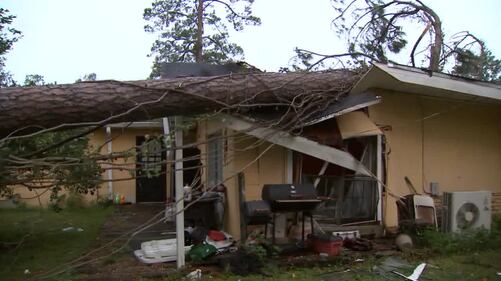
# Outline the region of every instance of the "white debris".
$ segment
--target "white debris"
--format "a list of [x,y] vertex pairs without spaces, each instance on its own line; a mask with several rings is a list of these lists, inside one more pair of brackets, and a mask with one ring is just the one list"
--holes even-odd
[[426,263],[422,263],[418,265],[410,276],[406,276],[401,273],[394,271],[392,272],[406,279],[407,280],[414,281],[418,281],[420,276],[424,270],[426,266]]
[[187,279],[190,280],[200,280],[202,277],[202,273],[201,269],[195,269],[197,270],[193,271],[187,275],[186,276]]

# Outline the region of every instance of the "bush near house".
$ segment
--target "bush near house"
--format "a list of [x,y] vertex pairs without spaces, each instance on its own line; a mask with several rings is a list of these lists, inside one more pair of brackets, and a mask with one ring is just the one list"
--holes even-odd
[[439,254],[458,254],[491,249],[501,249],[501,215],[493,216],[493,217],[490,231],[482,230],[477,230],[460,233],[448,233],[438,232],[434,230],[426,230],[416,235],[417,241],[419,245],[430,249]]

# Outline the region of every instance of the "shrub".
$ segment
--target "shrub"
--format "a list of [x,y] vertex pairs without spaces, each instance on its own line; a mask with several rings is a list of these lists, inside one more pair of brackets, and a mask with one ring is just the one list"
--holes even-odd
[[415,237],[417,244],[426,247],[428,247],[441,254],[460,253],[491,249],[496,249],[501,248],[501,215],[493,216],[491,231],[483,230],[476,230],[466,231],[459,233],[448,233],[438,232],[434,230],[428,229],[418,232]]

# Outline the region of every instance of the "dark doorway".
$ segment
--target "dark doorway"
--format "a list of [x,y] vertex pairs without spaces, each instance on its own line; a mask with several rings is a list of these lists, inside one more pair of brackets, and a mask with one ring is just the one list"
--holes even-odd
[[136,144],[138,148],[138,151],[136,159],[136,202],[164,202],[166,199],[166,176],[165,153],[163,150],[163,143],[161,138],[151,138],[143,136],[136,136]]

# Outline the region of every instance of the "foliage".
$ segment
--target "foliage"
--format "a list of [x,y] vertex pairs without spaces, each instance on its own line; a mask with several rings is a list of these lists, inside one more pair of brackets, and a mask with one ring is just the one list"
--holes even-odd
[[43,191],[49,189],[52,200],[57,200],[59,192],[64,189],[76,193],[89,193],[94,194],[101,180],[101,168],[92,157],[93,153],[88,146],[88,137],[79,137],[51,149],[46,149],[55,143],[59,143],[72,137],[80,132],[80,130],[69,130],[41,134],[34,137],[7,140],[0,145],[0,195],[12,195],[14,185],[22,185],[31,190],[35,189]]
[[[230,61],[235,58],[242,58],[243,54],[242,48],[236,44],[230,42],[227,25],[229,24],[237,31],[241,31],[247,25],[259,25],[261,22],[259,18],[252,15],[251,6],[255,0],[216,0],[208,1],[200,0],[196,1],[170,0],[154,0],[150,9],[146,8],[143,15],[144,19],[149,22],[145,27],[145,32],[160,33],[158,39],[152,44],[151,55],[155,55],[153,69],[151,74],[152,78],[160,76],[160,63],[191,62],[221,63]],[[199,5],[203,5],[199,11]]]
[[454,57],[456,62],[452,70],[452,74],[461,76],[485,81],[500,82],[501,80],[501,60],[495,58],[495,57],[490,50],[486,50],[480,54],[476,54],[470,50],[458,49],[455,53]]
[[[366,67],[372,61],[386,63],[392,60],[401,60],[402,55],[396,56],[404,51],[408,54],[409,60],[399,63],[408,64],[414,67],[424,67],[431,71],[448,71],[456,75],[489,81],[499,80],[501,75],[501,62],[492,55],[483,41],[468,32],[461,32],[454,34],[446,41],[440,17],[429,7],[419,0],[406,0],[402,1],[388,0],[331,0],[337,15],[332,22],[338,36],[346,40],[346,53],[331,55],[319,54],[309,50],[296,49],[296,55],[295,68],[305,67],[309,70],[315,68],[324,67],[327,60],[339,63],[344,67]],[[420,30],[420,35],[416,38],[409,38],[406,32],[410,28]]]
[[95,81],[97,80],[97,76],[96,73],[88,73],[90,74],[86,74],[81,78],[78,79],[74,82],[80,82],[91,81]]
[[18,41],[21,36],[21,32],[14,28],[10,27],[13,21],[16,17],[13,15],[9,14],[9,10],[0,7],[0,87],[12,86],[15,85],[15,81],[13,79],[11,74],[5,70],[5,59],[4,55],[12,49],[14,43]]
[[23,84],[23,86],[38,86],[45,85],[45,81],[43,76],[38,74],[33,74],[31,75],[27,75],[25,76],[25,80]]
[[493,219],[490,231],[482,230],[477,230],[467,231],[460,233],[450,233],[436,232],[438,231],[427,229],[417,235],[417,241],[420,245],[431,249],[436,252],[441,254],[464,253],[492,249],[497,249],[501,248],[501,216],[494,216]]

